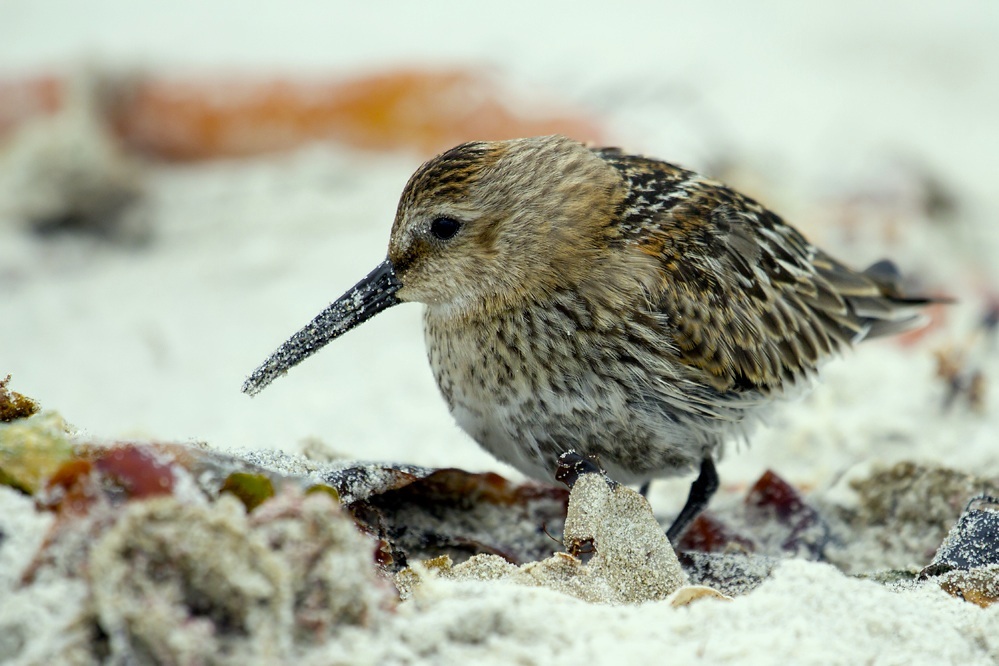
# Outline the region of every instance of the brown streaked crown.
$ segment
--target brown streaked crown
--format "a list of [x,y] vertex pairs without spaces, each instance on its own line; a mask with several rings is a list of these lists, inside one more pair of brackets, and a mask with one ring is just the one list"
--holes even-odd
[[[402,194],[389,246],[389,256],[404,286],[398,295],[405,300],[417,300],[471,314],[541,299],[558,288],[588,288],[619,299],[638,289],[625,263],[652,263],[643,258],[612,252],[611,244],[620,234],[615,213],[626,195],[625,181],[604,160],[581,144],[559,136],[465,144],[431,160],[413,175]],[[435,240],[428,231],[435,217],[450,217],[463,223],[460,231],[446,243]]]

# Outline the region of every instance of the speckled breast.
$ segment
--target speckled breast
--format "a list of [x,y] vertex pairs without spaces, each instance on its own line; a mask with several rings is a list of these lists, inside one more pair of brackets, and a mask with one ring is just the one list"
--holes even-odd
[[656,382],[642,374],[647,372],[610,330],[602,332],[587,324],[586,315],[570,304],[557,302],[548,307],[520,309],[472,321],[446,316],[431,306],[425,313],[425,332],[430,364],[440,389],[459,425],[489,452],[531,477],[552,481],[557,456],[570,449],[596,457],[612,477],[624,483],[639,483],[651,478],[685,473],[720,439],[671,409],[648,388]]

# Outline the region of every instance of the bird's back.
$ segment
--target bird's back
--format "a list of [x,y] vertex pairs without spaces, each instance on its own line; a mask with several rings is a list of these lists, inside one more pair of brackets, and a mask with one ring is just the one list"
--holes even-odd
[[666,332],[676,350],[676,360],[719,391],[777,393],[813,374],[826,358],[865,338],[902,331],[921,324],[920,307],[930,302],[924,298],[905,298],[898,289],[899,275],[889,262],[880,262],[865,271],[853,271],[807,241],[797,230],[755,201],[715,181],[667,163],[624,154],[615,149],[594,150],[628,183],[628,193],[619,213],[622,241],[655,258],[659,277],[648,296],[648,308]]

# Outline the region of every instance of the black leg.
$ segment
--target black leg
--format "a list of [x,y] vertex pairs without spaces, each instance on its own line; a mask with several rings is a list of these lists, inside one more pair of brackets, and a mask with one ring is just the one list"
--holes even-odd
[[692,483],[686,503],[666,533],[671,543],[675,543],[685,530],[707,505],[710,499],[719,487],[719,479],[712,457],[705,457],[701,463],[699,477]]
[[648,493],[651,484],[651,480],[642,484],[639,489],[639,492],[642,496],[647,498]]

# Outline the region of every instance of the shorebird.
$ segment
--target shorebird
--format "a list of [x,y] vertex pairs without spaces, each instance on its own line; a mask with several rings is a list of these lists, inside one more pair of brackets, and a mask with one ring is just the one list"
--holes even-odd
[[674,542],[706,504],[719,485],[715,462],[727,440],[743,436],[771,403],[808,382],[826,359],[862,340],[912,328],[924,320],[917,310],[930,301],[902,295],[896,268],[882,261],[864,271],[853,271],[813,245],[775,213],[725,185],[673,164],[608,148],[592,148],[559,135],[505,141],[464,143],[428,161],[412,175],[400,198],[385,261],[286,342],[246,380],[242,391],[252,394],[332,340],[391,306],[404,302],[423,302],[428,359],[441,392],[458,424],[490,453],[531,477],[551,480],[559,455],[570,450],[595,460],[615,480],[632,485],[699,470],[686,503],[667,532]]

